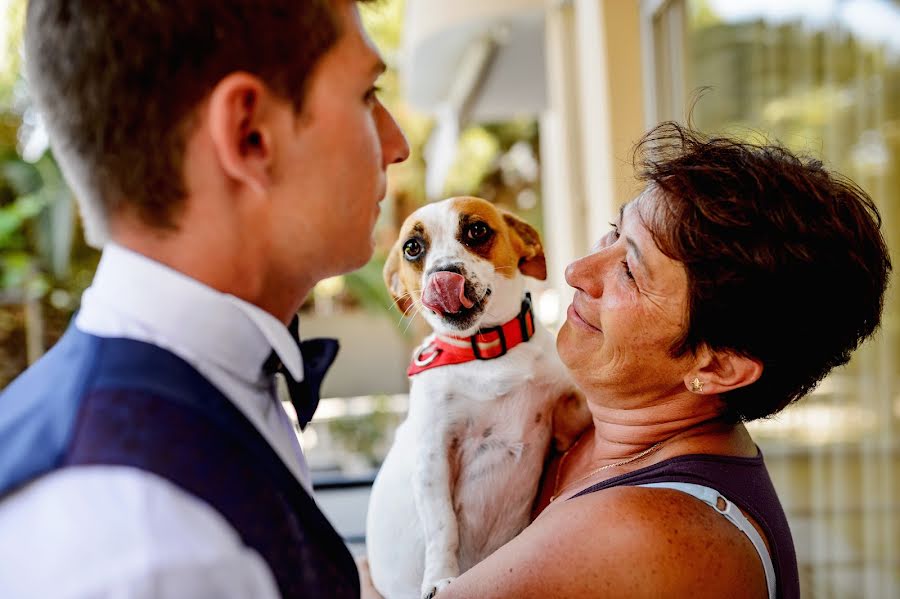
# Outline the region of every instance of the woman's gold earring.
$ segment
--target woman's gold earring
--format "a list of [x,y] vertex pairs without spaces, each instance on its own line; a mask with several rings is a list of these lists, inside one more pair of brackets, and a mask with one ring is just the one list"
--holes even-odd
[[704,384],[699,378],[695,377],[690,384],[690,390],[694,393],[702,393]]

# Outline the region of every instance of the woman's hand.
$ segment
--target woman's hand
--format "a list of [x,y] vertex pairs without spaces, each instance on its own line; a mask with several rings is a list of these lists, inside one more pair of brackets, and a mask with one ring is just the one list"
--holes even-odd
[[367,557],[361,556],[356,558],[356,562],[359,573],[361,592],[361,599],[383,599],[382,597],[375,588],[371,578]]

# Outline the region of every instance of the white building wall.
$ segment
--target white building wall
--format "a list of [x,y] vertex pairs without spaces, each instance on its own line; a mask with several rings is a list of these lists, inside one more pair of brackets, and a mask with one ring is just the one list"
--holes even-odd
[[561,319],[572,295],[563,278],[565,266],[588,249],[603,233],[617,214],[620,206],[634,195],[637,189],[631,166],[631,149],[643,132],[645,120],[643,106],[639,2],[635,0],[576,0],[567,2],[554,2],[548,5],[546,16],[546,72],[548,108],[541,121],[545,233],[550,281],[560,294],[559,310]]

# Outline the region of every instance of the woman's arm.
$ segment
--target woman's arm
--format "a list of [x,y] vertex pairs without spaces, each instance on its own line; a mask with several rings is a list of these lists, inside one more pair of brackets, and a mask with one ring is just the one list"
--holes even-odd
[[438,595],[439,599],[548,598],[691,596],[696,597],[767,597],[764,571],[756,551],[744,534],[708,506],[688,495],[672,490],[620,487],[553,505],[522,533],[488,558],[462,575]]

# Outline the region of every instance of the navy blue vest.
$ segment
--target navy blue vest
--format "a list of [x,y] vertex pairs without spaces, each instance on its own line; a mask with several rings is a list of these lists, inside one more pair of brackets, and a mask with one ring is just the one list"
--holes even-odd
[[246,545],[257,551],[268,564],[284,597],[359,598],[360,592],[356,566],[346,546],[306,491],[244,415],[194,368],[170,352],[150,344],[126,339],[107,339],[85,334],[72,326],[52,350],[0,394],[0,498],[40,476],[67,466],[95,464],[132,466],[161,476],[218,510],[237,531]]

